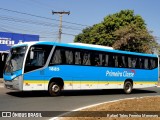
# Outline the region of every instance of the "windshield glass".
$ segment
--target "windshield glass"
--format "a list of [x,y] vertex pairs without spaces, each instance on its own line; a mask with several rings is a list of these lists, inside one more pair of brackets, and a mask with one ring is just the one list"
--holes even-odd
[[22,69],[23,62],[25,54],[27,47],[25,46],[19,46],[21,47],[16,47],[11,49],[9,54],[8,55],[7,62],[6,60],[5,70],[3,71],[8,72],[12,72]]

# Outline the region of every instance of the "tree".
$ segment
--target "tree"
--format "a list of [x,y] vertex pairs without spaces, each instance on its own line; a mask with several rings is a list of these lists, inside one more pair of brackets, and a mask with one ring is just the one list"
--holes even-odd
[[137,15],[134,15],[134,11],[132,10],[122,10],[118,13],[114,13],[116,14],[106,16],[102,22],[94,25],[91,27],[85,28],[80,34],[76,36],[74,41],[77,42],[87,43],[92,44],[97,44],[101,45],[110,46],[114,47],[116,49],[141,52],[149,53],[153,52],[153,47],[154,49],[157,45],[156,41],[149,31],[147,30],[146,25],[144,21],[141,16]]
[[131,24],[123,27],[122,27],[114,32],[115,36],[116,36],[116,40],[112,46],[116,49],[132,51],[137,52],[142,52],[151,53],[155,50],[154,49],[156,46],[157,45],[155,40],[153,36],[149,34],[151,33],[145,29],[140,29],[140,28],[135,25],[137,24]]

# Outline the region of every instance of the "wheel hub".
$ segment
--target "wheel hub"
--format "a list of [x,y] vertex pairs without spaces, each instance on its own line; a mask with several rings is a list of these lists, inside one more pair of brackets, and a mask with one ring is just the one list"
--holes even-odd
[[52,90],[52,91],[57,92],[60,90],[59,86],[57,85],[53,85]]
[[131,87],[128,83],[126,86],[126,90],[128,93],[131,89]]

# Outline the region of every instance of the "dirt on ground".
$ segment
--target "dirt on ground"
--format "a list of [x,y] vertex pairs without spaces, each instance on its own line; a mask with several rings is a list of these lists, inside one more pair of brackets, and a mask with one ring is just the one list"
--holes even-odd
[[73,112],[65,115],[67,117],[60,117],[60,120],[107,120],[105,119],[110,120],[160,120],[160,96],[157,96],[153,97],[135,98],[134,99],[120,100],[121,101],[107,103],[96,106],[90,108],[84,109],[80,111]]

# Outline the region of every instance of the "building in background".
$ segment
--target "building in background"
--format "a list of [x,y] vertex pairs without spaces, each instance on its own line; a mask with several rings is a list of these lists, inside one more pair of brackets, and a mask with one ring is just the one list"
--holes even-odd
[[13,46],[14,44],[18,44],[24,42],[35,41],[39,41],[39,35],[22,34],[16,33],[4,32],[0,32],[0,78],[4,77],[3,76],[3,71],[4,67],[8,52],[12,45]]

